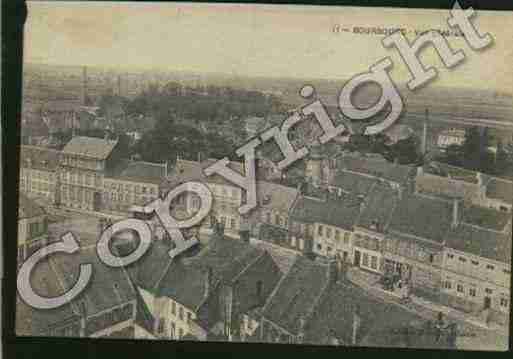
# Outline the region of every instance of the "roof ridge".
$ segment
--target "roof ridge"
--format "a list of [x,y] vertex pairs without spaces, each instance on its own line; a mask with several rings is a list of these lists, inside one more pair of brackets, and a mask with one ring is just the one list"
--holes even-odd
[[256,256],[254,260],[249,262],[232,280],[232,284],[234,282],[246,271],[254,264],[264,256],[266,252],[264,250],[257,256]]

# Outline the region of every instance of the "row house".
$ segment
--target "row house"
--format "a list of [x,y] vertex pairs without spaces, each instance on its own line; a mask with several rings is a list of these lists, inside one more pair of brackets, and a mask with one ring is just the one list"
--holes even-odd
[[447,198],[457,198],[481,207],[491,208],[505,212],[511,212],[513,201],[513,182],[508,180],[489,176],[478,172],[472,171],[438,162],[431,162],[423,166],[417,167],[417,174],[415,180],[415,192]]
[[[213,159],[209,159],[204,161],[191,161],[177,158],[175,167],[170,173],[166,180],[162,185],[162,191],[166,192],[172,189],[178,185],[190,181],[198,181],[205,184],[210,190],[214,199],[211,213],[219,223],[223,223],[226,231],[233,235],[237,235],[240,229],[242,218],[238,211],[244,200],[244,191],[239,187],[217,174],[206,176],[203,171],[208,167],[217,161]],[[186,193],[174,200],[177,212],[185,212],[185,215],[189,215],[197,211],[201,204],[199,197],[195,195],[190,195]],[[244,174],[243,166],[240,162],[230,162],[228,166],[233,170]],[[202,224],[206,226],[210,226],[212,221],[208,217]]]
[[160,193],[160,185],[162,181],[166,176],[167,168],[167,163],[155,163],[130,160],[120,160],[113,170],[108,172],[105,177],[103,183],[103,209],[112,211],[123,212],[127,212],[134,206],[143,206],[158,198]]
[[457,225],[460,215],[460,204],[458,200],[449,201],[418,194],[403,197],[396,206],[386,232],[383,248],[384,267],[383,272],[385,280],[391,288],[401,280],[413,294],[423,296],[435,301],[439,301],[441,284],[441,275],[443,260],[443,251],[445,236],[450,227]]
[[62,150],[60,158],[60,180],[61,204],[66,207],[94,211],[100,211],[103,205],[102,198],[103,181],[106,171],[113,167],[116,162],[116,156],[113,152],[118,141],[89,137],[78,136],[72,138]]
[[70,290],[78,278],[79,273],[77,269],[80,264],[92,264],[94,275],[91,279],[87,289],[81,293],[70,302],[58,308],[46,310],[41,310],[30,307],[18,297],[18,304],[16,308],[16,334],[21,335],[71,337],[89,337],[96,338],[101,337],[134,338],[136,333],[147,329],[151,318],[145,317],[144,312],[138,303],[135,291],[128,278],[127,274],[123,268],[111,268],[103,264],[97,256],[94,248],[79,250],[72,254],[55,254],[39,262],[37,271],[33,272],[32,284],[36,292],[47,297],[55,297]]
[[495,321],[503,324],[507,324],[510,305],[511,239],[511,218],[505,213],[487,209],[480,209],[480,219],[487,219],[477,225],[465,217],[446,234],[442,275],[442,290],[441,301],[445,304],[476,315],[482,319]]
[[34,146],[22,145],[20,148],[20,165],[19,188],[21,192],[32,198],[36,198],[41,201],[51,204],[55,204],[58,200],[59,196],[58,181],[59,151],[48,148]]
[[383,275],[384,269],[383,244],[385,240],[385,234],[395,208],[399,200],[399,191],[384,183],[374,183],[371,189],[361,205],[361,213],[354,227],[352,238],[353,240],[353,253],[351,253],[351,261],[356,267]]
[[333,257],[338,254],[345,260],[352,258],[352,243],[351,236],[361,208],[361,201],[354,196],[325,193],[324,196],[312,197],[303,195],[298,199],[293,208],[291,214],[290,234],[292,243],[303,253],[326,257]]
[[19,194],[18,219],[18,237],[17,241],[18,249],[18,264],[21,265],[25,259],[44,246],[47,241],[48,222],[47,215],[44,209],[33,200],[22,193]]

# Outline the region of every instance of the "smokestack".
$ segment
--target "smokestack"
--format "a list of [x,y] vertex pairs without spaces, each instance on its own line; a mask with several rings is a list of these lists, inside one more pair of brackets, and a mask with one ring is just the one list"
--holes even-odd
[[454,227],[458,226],[459,222],[459,201],[458,199],[454,199],[453,202],[453,209],[452,222],[452,226]]
[[354,305],[353,317],[352,336],[352,344],[355,345],[357,341],[357,335],[360,328],[361,323],[360,312],[360,308],[358,303]]
[[423,124],[423,130],[421,148],[421,152],[423,156],[425,156],[427,152],[427,125],[429,117],[429,111],[427,108],[425,111],[425,118]]
[[82,82],[83,80],[82,97],[82,103],[84,106],[88,104],[86,103],[87,95],[87,68],[85,65],[83,68],[83,76]]

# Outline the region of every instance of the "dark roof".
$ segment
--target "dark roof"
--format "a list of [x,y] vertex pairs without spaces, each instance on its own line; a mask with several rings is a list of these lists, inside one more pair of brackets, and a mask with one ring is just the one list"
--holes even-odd
[[154,163],[141,161],[121,160],[107,176],[116,179],[130,181],[142,182],[160,184],[165,177],[166,168],[164,163]]
[[468,206],[464,208],[462,222],[497,231],[503,231],[508,223],[511,219],[511,213],[483,207],[473,206]]
[[452,215],[453,203],[448,201],[438,199],[421,195],[415,194],[410,196],[406,196],[399,202],[393,215],[389,226],[389,230],[415,236],[435,242],[442,242],[452,222]]
[[338,171],[331,185],[340,189],[346,192],[352,193],[356,195],[366,195],[377,181],[377,179],[350,172],[344,171]]
[[360,211],[360,201],[355,197],[351,196],[347,196],[338,200],[331,199],[323,200],[302,196],[297,201],[292,210],[291,217],[293,220],[305,223],[321,223],[351,230],[356,221]]
[[78,321],[80,317],[80,309],[78,303],[86,304],[87,315],[91,316],[132,300],[136,298],[136,293],[129,280],[127,274],[123,268],[114,268],[108,267],[102,263],[96,254],[95,248],[86,248],[71,254],[56,253],[39,262],[32,273],[31,283],[38,294],[47,297],[54,297],[70,290],[78,278],[80,264],[93,264],[93,273],[87,288],[70,302],[58,308],[46,310],[33,309],[18,299],[17,312],[17,328],[32,335],[48,335],[47,329],[62,322]]
[[18,219],[38,217],[46,214],[46,213],[42,206],[38,205],[35,201],[29,198],[24,194],[20,192],[19,196]]
[[324,264],[311,261],[303,257],[298,257],[293,265],[287,273],[281,279],[265,305],[263,311],[264,318],[278,325],[293,334],[297,334],[299,327],[299,320],[302,315],[307,320],[321,296],[328,283],[328,266]]
[[28,167],[36,169],[43,170],[54,171],[58,167],[59,163],[59,151],[53,149],[42,147],[22,145],[20,148],[20,167]]
[[76,136],[71,139],[65,146],[62,152],[66,154],[78,155],[92,157],[100,160],[105,159],[109,156],[116,145],[118,141],[107,140],[99,138],[91,137],[80,136]]
[[509,204],[513,204],[513,182],[497,178],[491,178],[487,185],[486,192],[487,197],[494,199],[501,200]]
[[232,239],[213,235],[206,248],[195,257],[190,259],[191,263],[194,263],[204,268],[211,267],[215,276],[225,283],[230,283],[236,279],[238,275],[244,271],[247,267],[253,263],[266,252],[247,243]]
[[[380,231],[384,231],[392,217],[395,208],[399,200],[397,191],[384,184],[376,184],[365,199],[365,206],[357,223],[357,226]],[[377,228],[371,228],[374,223],[377,223]]]
[[446,245],[450,248],[482,257],[506,263],[511,263],[511,253],[512,245],[511,234],[489,230],[463,223],[458,226],[450,230],[446,237]]
[[132,281],[136,286],[146,290],[154,292],[159,281],[165,273],[171,261],[169,254],[169,251],[173,248],[170,242],[162,240],[154,240],[152,243],[148,251],[137,261],[131,264],[126,267]]
[[414,168],[410,166],[390,162],[383,158],[357,156],[351,155],[353,156],[345,156],[337,158],[337,168],[341,168],[346,170],[371,176],[399,183],[405,183],[414,173]]
[[158,287],[158,295],[171,298],[191,310],[197,311],[206,298],[205,293],[206,279],[207,281],[206,271],[192,265],[185,265],[179,260],[172,262],[159,284]]

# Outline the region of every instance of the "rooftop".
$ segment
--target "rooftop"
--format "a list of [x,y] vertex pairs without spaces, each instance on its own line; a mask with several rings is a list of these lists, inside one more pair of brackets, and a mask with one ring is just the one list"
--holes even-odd
[[76,136],[71,139],[65,146],[62,152],[66,154],[84,156],[90,157],[101,160],[106,159],[110,155],[117,143],[117,141],[101,139],[101,138],[90,137],[80,136]]
[[309,197],[301,196],[295,204],[291,214],[291,219],[305,223],[320,223],[346,229],[351,230],[355,223],[360,212],[360,200],[353,196],[347,196],[340,199],[332,199],[322,200]]
[[446,234],[452,222],[453,208],[453,203],[448,201],[422,195],[416,194],[409,196],[405,196],[398,204],[393,214],[389,227],[390,230],[440,243],[444,240]]
[[512,245],[511,234],[494,231],[470,225],[466,223],[462,223],[458,226],[450,230],[446,237],[446,246],[464,252],[470,253],[474,255],[509,264],[511,263],[511,253]]
[[414,173],[413,167],[390,162],[383,158],[366,156],[344,155],[344,156],[337,158],[337,168],[340,168],[349,171],[363,174],[377,178],[381,178],[390,181],[400,183],[405,183]]
[[375,178],[372,178],[355,173],[342,170],[337,172],[334,179],[333,183],[331,185],[340,189],[346,192],[352,193],[356,195],[366,195],[377,181]]
[[160,184],[165,177],[166,169],[166,165],[163,163],[154,163],[141,161],[121,160],[113,169],[109,175],[109,177],[116,179],[130,181],[151,183],[156,184]]
[[299,327],[299,319],[302,317],[307,318],[313,311],[324,290],[328,283],[328,267],[327,265],[311,261],[303,257],[297,257],[296,261],[290,269],[282,278],[269,298],[262,311],[265,318],[293,334],[297,334]]
[[298,195],[299,191],[295,188],[282,185],[271,182],[263,181],[257,181],[256,185],[257,191],[257,198],[259,202],[259,208],[268,208],[279,211],[289,212]]
[[374,230],[380,230],[379,228],[374,228],[375,224],[383,230],[385,230],[389,223],[392,217],[392,215],[396,206],[399,201],[398,193],[388,185],[376,183],[370,191],[365,200],[365,206],[358,220],[357,225],[359,227]]

